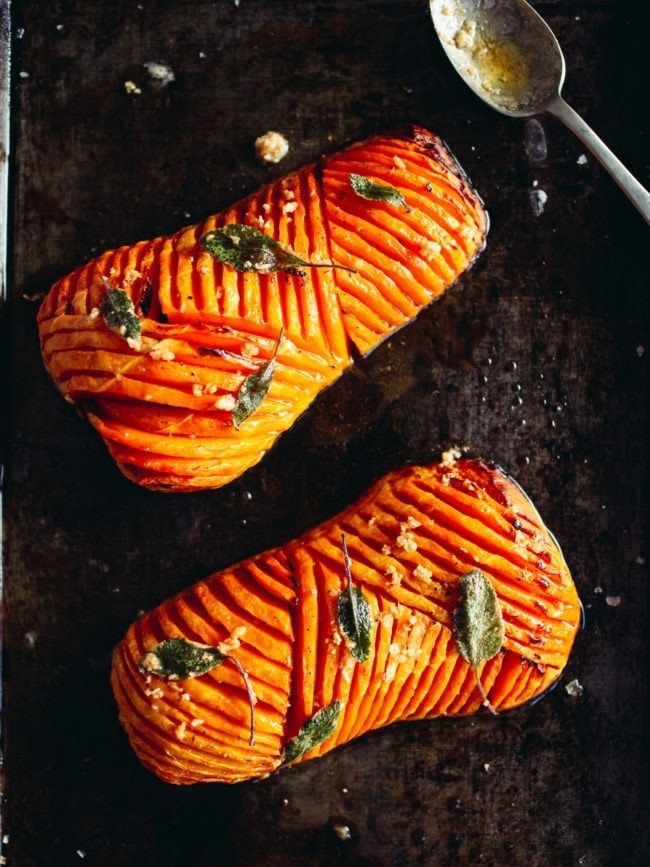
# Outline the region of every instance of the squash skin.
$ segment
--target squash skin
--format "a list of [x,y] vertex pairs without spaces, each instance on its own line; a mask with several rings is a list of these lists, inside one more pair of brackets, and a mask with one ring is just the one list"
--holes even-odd
[[[324,754],[364,733],[396,722],[485,712],[472,667],[460,656],[452,630],[452,613],[457,602],[459,578],[475,567],[481,569],[495,588],[505,623],[505,639],[500,653],[479,667],[481,683],[493,708],[500,713],[535,699],[549,689],[565,668],[580,624],[581,610],[576,589],[559,547],[528,498],[511,478],[483,460],[460,458],[426,466],[409,466],[388,474],[342,513],[290,542],[209,576],[134,622],[115,651],[111,679],[122,725],[142,764],[166,782],[180,784],[207,782],[232,783],[265,776],[281,768],[286,745],[316,712],[340,700],[344,707],[333,735],[296,759],[295,764]],[[254,709],[254,746],[249,745],[250,709],[244,684],[235,666],[224,664],[196,678],[173,682],[138,670],[139,659],[161,641],[173,637],[227,647],[246,672],[256,698]],[[337,621],[336,602],[346,586],[341,536],[346,540],[352,579],[370,605],[373,623],[370,658],[356,662]]]
[[[224,486],[255,465],[315,399],[352,364],[355,353],[367,353],[447,289],[471,265],[484,247],[489,222],[483,204],[439,138],[419,127],[408,127],[355,145],[271,183],[221,213],[169,236],[107,251],[53,284],[36,317],[44,365],[65,399],[78,407],[102,438],[121,471],[135,483],[157,491],[188,492]],[[338,267],[304,267],[297,272],[239,272],[215,260],[199,243],[205,234],[233,222],[259,229],[310,263],[331,263]],[[141,323],[142,347],[134,348],[107,327],[99,313],[108,288],[120,289],[130,297]],[[271,358],[278,348],[271,388],[259,408],[238,430],[233,424],[232,407],[243,381]],[[355,193],[348,180],[354,172],[401,191],[408,207],[366,200]]]

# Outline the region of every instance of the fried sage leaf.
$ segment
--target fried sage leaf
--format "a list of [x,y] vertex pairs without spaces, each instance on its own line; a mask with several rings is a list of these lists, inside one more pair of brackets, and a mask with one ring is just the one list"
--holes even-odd
[[292,251],[282,246],[279,242],[255,228],[240,224],[229,224],[221,228],[209,232],[200,239],[201,246],[216,259],[240,272],[254,271],[260,273],[269,273],[277,271],[285,271],[298,274],[301,266],[310,266],[309,262],[304,260]]
[[182,638],[170,638],[164,640],[144,654],[139,661],[138,666],[141,673],[150,673],[171,680],[183,680],[198,677],[223,663],[227,656],[216,647],[202,644]]
[[144,674],[152,674],[170,680],[186,680],[200,676],[227,661],[235,666],[242,678],[246,689],[250,712],[249,745],[253,746],[255,742],[254,725],[254,710],[256,698],[246,672],[240,663],[234,656],[224,653],[217,647],[196,642],[183,638],[170,638],[164,640],[144,654],[138,662],[139,671]]
[[355,193],[366,200],[384,202],[402,207],[408,211],[410,210],[403,195],[395,188],[389,185],[382,185],[364,176],[353,173],[349,173],[350,183]]
[[141,345],[141,322],[135,312],[133,301],[123,289],[107,287],[101,307],[101,313],[104,321],[108,328],[126,340],[132,348],[139,349]]
[[233,423],[236,429],[258,409],[268,392],[275,369],[280,340],[279,339],[272,357],[259,370],[245,378],[238,392],[232,412]]
[[316,712],[312,717],[303,724],[296,736],[287,743],[284,750],[283,763],[287,764],[294,761],[302,755],[317,746],[328,738],[335,731],[343,705],[342,700],[336,700],[329,705]]
[[347,587],[339,596],[337,606],[337,617],[340,628],[345,637],[352,656],[359,662],[365,662],[370,655],[371,643],[372,620],[370,607],[361,589],[353,586],[351,573],[350,562],[345,537],[342,533],[342,541]]
[[502,649],[505,631],[503,618],[498,598],[490,581],[480,569],[473,569],[459,579],[459,600],[452,617],[454,635],[461,656],[471,664],[474,670],[478,687],[485,705],[494,713],[496,712],[489,702],[485,693],[479,677],[478,668],[480,664],[494,657]]

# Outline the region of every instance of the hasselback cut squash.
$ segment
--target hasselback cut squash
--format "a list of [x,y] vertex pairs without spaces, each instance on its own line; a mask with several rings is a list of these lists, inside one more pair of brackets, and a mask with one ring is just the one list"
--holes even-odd
[[355,503],[333,518],[291,542],[216,573],[136,620],[115,651],[111,679],[121,721],[136,753],[146,767],[169,783],[233,782],[262,777],[288,765],[319,756],[371,730],[399,721],[504,711],[538,697],[556,681],[567,662],[580,620],[580,602],[561,551],[528,498],[510,477],[484,461],[451,454],[436,464],[408,467],[388,474]]
[[223,486],[254,465],[315,398],[351,364],[354,352],[366,353],[443,292],[470,266],[484,246],[488,220],[480,200],[442,142],[423,128],[410,128],[373,138],[273,182],[219,214],[175,234],[106,252],[54,283],[39,310],[38,325],[44,364],[64,397],[79,408],[102,437],[124,475],[142,486],[163,491],[192,491]]

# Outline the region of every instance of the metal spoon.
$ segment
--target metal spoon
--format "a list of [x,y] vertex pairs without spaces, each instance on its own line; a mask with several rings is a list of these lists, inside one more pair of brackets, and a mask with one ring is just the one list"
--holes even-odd
[[470,88],[491,107],[508,116],[523,117],[547,112],[557,117],[574,133],[602,164],[644,217],[650,224],[650,194],[628,170],[579,115],[566,103],[561,95],[565,74],[565,61],[557,40],[547,24],[525,0],[429,0],[433,22],[445,52],[460,75]]

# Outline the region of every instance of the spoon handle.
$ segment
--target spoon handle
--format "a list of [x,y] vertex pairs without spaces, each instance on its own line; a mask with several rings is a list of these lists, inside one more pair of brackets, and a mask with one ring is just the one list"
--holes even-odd
[[577,112],[568,105],[562,97],[558,96],[551,102],[545,106],[546,110],[560,120],[575,134],[600,162],[644,217],[646,222],[650,224],[650,194],[621,162],[581,117]]

